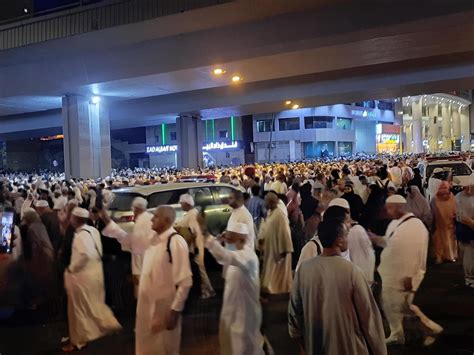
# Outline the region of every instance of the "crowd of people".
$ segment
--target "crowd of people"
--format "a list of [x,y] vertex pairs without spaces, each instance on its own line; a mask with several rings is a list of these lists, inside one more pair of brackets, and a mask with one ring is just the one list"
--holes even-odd
[[[189,299],[217,297],[204,263],[205,249],[222,265],[225,283],[219,330],[221,354],[264,354],[265,335],[262,331],[262,304],[275,294],[289,294],[288,323],[289,333],[307,354],[385,354],[389,344],[403,344],[411,339],[404,329],[404,318],[409,315],[417,318],[423,345],[431,345],[444,329],[427,317],[414,302],[414,297],[423,280],[429,257],[436,263],[454,262],[462,255],[466,288],[474,288],[474,178],[455,196],[451,191],[454,178],[443,170],[435,170],[425,186],[422,181],[424,156],[379,156],[192,170],[160,169],[140,169],[115,171],[103,179],[66,179],[62,174],[42,173],[3,173],[0,178],[0,202],[5,210],[17,213],[13,253],[1,255],[0,284],[0,302],[34,309],[59,296],[66,300],[70,342],[63,347],[64,351],[80,350],[89,342],[121,329],[110,306],[114,295],[107,290],[107,283],[123,282],[123,276],[108,272],[107,266],[122,250],[130,253],[130,272],[137,300],[135,334],[136,354],[179,354],[180,348],[182,313]],[[218,182],[234,185],[228,203],[232,210],[226,229],[220,235],[210,235],[204,215],[190,194],[181,194],[179,201],[185,216],[177,220],[175,208],[163,205],[150,212],[146,198],[136,197],[130,207],[134,215],[133,230],[123,230],[106,211],[114,199],[114,190],[122,187],[173,183],[191,175],[212,177]],[[390,331],[385,332],[382,319],[386,320]],[[472,164],[470,156],[464,155],[464,159]]]

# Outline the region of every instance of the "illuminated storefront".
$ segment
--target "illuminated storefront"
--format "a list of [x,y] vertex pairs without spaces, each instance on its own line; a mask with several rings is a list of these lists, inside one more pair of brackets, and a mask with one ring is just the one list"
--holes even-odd
[[376,129],[376,141],[377,153],[391,153],[395,154],[400,153],[401,149],[400,141],[401,142],[400,126],[395,125],[383,124],[377,124]]

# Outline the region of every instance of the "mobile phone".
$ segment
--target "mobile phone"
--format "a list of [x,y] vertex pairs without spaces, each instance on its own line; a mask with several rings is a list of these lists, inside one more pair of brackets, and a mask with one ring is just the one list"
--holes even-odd
[[11,253],[13,245],[14,221],[14,212],[10,211],[4,211],[0,213],[1,226],[0,253]]

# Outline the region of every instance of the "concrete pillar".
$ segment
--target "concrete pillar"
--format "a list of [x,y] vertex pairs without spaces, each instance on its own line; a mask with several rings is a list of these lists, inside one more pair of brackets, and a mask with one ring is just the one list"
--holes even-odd
[[412,128],[412,124],[404,124],[405,131],[406,143],[404,152],[408,153],[413,152],[413,141]]
[[63,97],[62,104],[63,129],[64,139],[64,161],[66,178],[74,177],[77,178],[95,178],[104,177],[110,174],[111,170],[111,148],[109,114],[107,103],[103,100],[96,104],[91,103],[88,97],[76,95],[68,95]]
[[289,143],[289,160],[292,162],[296,160],[296,144],[295,140],[290,140]]
[[459,109],[455,107],[453,107],[452,110],[452,123],[453,135],[453,139],[460,139],[461,137],[461,125],[460,118]]
[[424,149],[423,148],[423,143],[422,120],[422,98],[418,102],[412,101],[412,125],[413,149],[413,153],[422,153]]
[[439,140],[438,134],[439,130],[438,129],[438,106],[439,105],[435,104],[434,105],[430,105],[428,108],[429,120],[429,135],[428,139],[429,147],[430,152],[435,152],[439,150],[438,145],[438,138]]
[[203,140],[202,129],[199,117],[184,115],[178,117],[176,121],[177,137],[178,144],[177,159],[178,168],[195,168],[203,166],[203,157],[202,152]]
[[0,168],[3,169],[7,169],[7,157],[6,142],[4,141],[0,141]]
[[469,151],[470,149],[470,141],[471,136],[469,114],[469,107],[465,107],[461,109],[460,114],[461,136],[462,140],[461,147],[462,151]]
[[449,151],[452,149],[451,138],[451,130],[450,109],[450,105],[449,107],[447,103],[442,103],[442,130],[443,150],[445,151]]

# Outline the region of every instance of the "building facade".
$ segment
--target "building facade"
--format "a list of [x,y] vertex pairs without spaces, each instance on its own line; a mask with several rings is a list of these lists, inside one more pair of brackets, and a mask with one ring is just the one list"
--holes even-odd
[[[199,121],[199,127],[198,131],[199,139],[202,143],[203,166],[220,165],[228,166],[244,164],[245,160],[242,129],[242,117],[232,117],[217,119],[204,119]],[[149,158],[149,167],[153,168],[170,167],[178,167],[177,154],[179,148],[176,123],[165,123],[157,126],[147,127],[146,132],[146,152]]]
[[403,152],[414,153],[449,151],[467,151],[471,149],[471,118],[473,117],[471,103],[472,99],[470,92],[466,92],[461,96],[442,93],[436,94],[402,97],[403,110],[403,127],[402,131],[403,143]]
[[346,156],[359,152],[364,152],[370,154],[377,152],[377,145],[376,136],[378,124],[392,126],[400,121],[394,111],[394,101],[377,101],[373,100],[359,103],[333,105],[310,108],[286,110],[275,114],[265,114],[255,115],[253,119],[255,159],[259,162],[284,161],[292,161],[325,157]]

